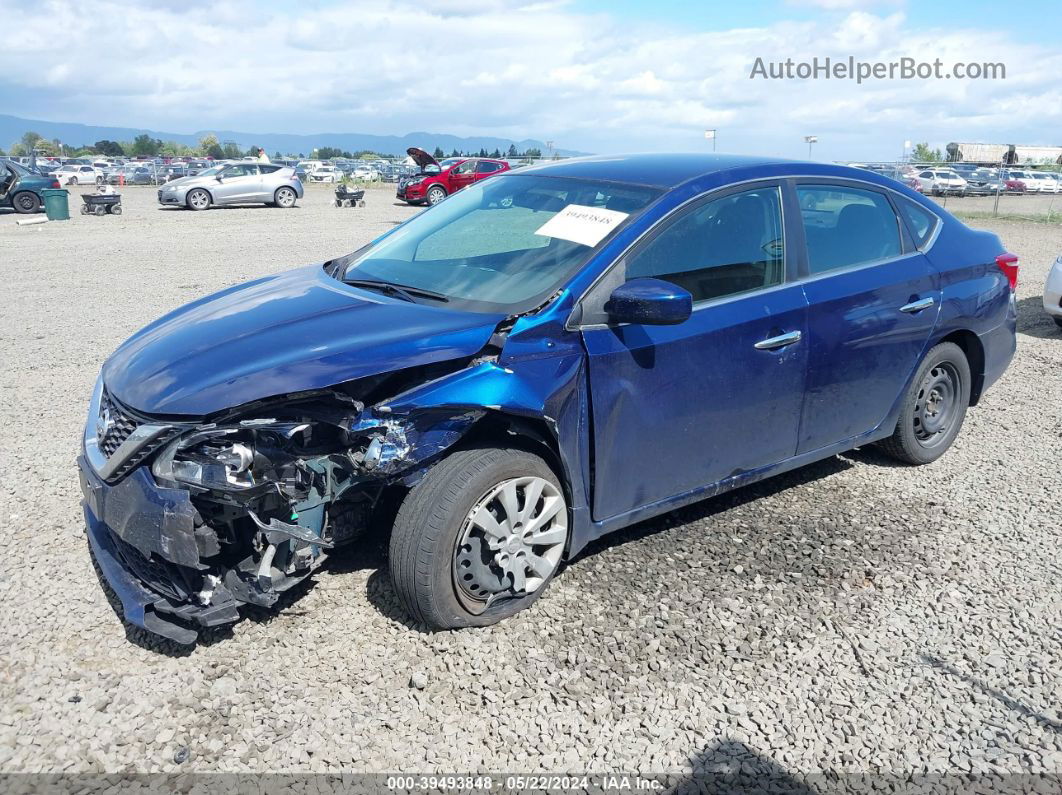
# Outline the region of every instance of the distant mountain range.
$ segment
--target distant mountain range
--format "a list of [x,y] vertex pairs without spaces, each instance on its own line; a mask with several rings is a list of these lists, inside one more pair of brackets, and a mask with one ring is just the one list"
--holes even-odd
[[[140,128],[100,126],[28,119],[0,114],[0,147],[7,149],[30,130],[49,140],[57,139],[65,145],[77,147],[90,146],[100,140],[131,141],[138,135],[147,134],[154,138],[195,146],[207,134],[214,134],[222,144],[232,141],[244,149],[254,145],[265,148],[270,155],[274,152],[309,155],[314,148],[327,146],[353,152],[367,150],[396,155],[404,154],[409,146],[415,146],[431,151],[438,146],[448,153],[456,149],[465,152],[485,149],[489,152],[498,149],[504,153],[512,143],[520,153],[535,147],[546,154],[545,143],[532,139],[513,141],[508,139],[484,136],[462,137],[446,134],[415,132],[401,136],[354,133],[326,133],[306,135],[243,132],[217,129],[184,134]],[[586,154],[570,150],[555,150],[557,154],[570,155]]]

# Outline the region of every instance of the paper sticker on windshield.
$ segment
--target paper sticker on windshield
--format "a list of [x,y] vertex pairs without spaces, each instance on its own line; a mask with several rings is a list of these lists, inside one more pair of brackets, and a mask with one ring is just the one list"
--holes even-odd
[[595,246],[624,220],[630,214],[612,210],[574,204],[569,204],[538,229],[534,234],[566,240],[588,246]]

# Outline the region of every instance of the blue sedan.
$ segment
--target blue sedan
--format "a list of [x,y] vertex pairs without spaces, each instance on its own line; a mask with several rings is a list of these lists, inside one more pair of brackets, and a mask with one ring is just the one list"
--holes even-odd
[[389,574],[410,616],[432,629],[487,625],[524,609],[540,597],[564,561],[601,535],[688,504],[871,442],[906,464],[929,464],[945,452],[959,433],[966,412],[1003,373],[1015,351],[1017,261],[992,234],[969,229],[935,204],[887,177],[848,167],[731,156],[643,155],[577,159],[521,170],[472,185],[347,256],[236,286],[182,307],[136,333],[106,361],[93,395],[79,461],[90,547],[131,622],[182,643],[193,643],[200,628],[236,621],[242,604],[267,605],[320,567],[334,548],[356,543],[375,518],[391,517]]

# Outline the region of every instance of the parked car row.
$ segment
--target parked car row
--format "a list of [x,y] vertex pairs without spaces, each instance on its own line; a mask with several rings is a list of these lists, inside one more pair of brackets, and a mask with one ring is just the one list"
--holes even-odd
[[921,193],[937,196],[990,196],[998,194],[1019,195],[1037,193],[1062,193],[1062,174],[1032,169],[1008,168],[1001,169],[958,163],[945,166],[924,166],[860,165],[856,166],[894,179]]

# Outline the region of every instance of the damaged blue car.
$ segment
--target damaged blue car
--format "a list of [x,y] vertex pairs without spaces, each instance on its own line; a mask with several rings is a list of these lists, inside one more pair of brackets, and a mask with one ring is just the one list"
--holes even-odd
[[567,559],[605,532],[870,442],[910,465],[930,463],[952,445],[968,409],[1005,370],[1015,350],[1017,260],[989,233],[970,230],[935,204],[884,176],[840,166],[712,155],[641,155],[570,160],[501,175],[461,191],[350,255],[233,287],[180,308],[136,333],[107,360],[94,389],[79,462],[90,548],[130,622],[178,642],[192,643],[202,628],[235,622],[242,604],[269,607],[343,545],[356,544],[390,494],[398,505],[389,541],[390,580],[411,617],[434,629],[488,625],[532,605]]

